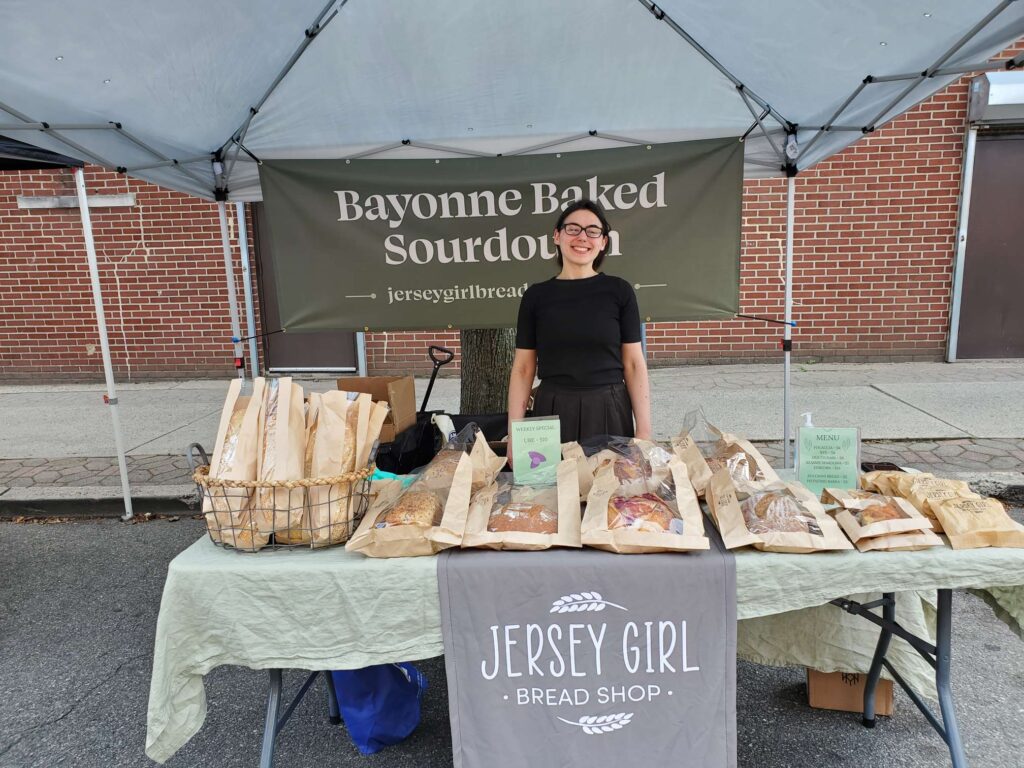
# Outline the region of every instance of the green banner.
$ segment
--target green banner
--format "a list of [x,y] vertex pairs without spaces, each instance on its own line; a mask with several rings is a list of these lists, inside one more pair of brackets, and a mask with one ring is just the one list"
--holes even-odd
[[554,154],[446,160],[266,160],[260,169],[270,240],[273,250],[282,327],[286,330],[361,330],[514,327],[520,298],[527,285],[553,277],[558,271],[552,233],[561,208],[582,196],[601,203],[613,228],[603,271],[626,278],[635,287],[643,321],[711,319],[732,316],[738,309],[743,144],[734,138]]

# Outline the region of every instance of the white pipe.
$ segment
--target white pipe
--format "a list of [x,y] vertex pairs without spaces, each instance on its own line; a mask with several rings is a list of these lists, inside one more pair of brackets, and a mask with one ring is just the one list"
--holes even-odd
[[[242,345],[240,340],[241,334],[237,294],[232,262],[232,257],[225,201],[217,201],[217,202],[226,277],[232,338],[240,341],[233,341],[234,357],[239,360],[244,357]],[[244,368],[238,367],[238,375],[244,382],[245,376]]]
[[950,328],[946,359],[948,363],[957,361],[959,327],[969,218],[978,127],[971,125],[968,132],[965,151],[959,219],[953,277],[953,285],[950,312]]
[[245,214],[244,203],[236,201],[237,229],[240,248],[243,277],[244,296],[246,305],[246,318],[249,349],[249,367],[250,377],[253,382],[259,374],[259,367],[254,310],[252,279]]
[[[784,328],[784,341],[789,342],[792,337],[792,296],[795,195],[795,176],[788,176],[787,181],[786,255],[785,280],[784,318],[786,324]],[[790,421],[791,407],[791,388],[790,384],[791,368],[791,353],[787,347],[784,352],[784,423],[783,427],[784,453],[784,468],[793,467]]]
[[75,169],[75,181],[86,248],[86,252],[102,354],[107,391],[107,403],[110,409],[125,509],[123,520],[133,519],[132,501],[123,440],[119,418],[118,403],[115,386],[109,342],[105,319],[95,246],[92,229],[83,169],[80,167]]
[[367,362],[365,342],[365,332],[357,332],[355,336],[357,356],[358,375],[361,377],[367,377]]

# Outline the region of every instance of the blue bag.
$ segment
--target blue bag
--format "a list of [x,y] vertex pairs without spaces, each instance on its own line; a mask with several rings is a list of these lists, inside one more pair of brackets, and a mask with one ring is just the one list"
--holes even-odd
[[376,665],[361,669],[332,672],[340,713],[354,743],[362,754],[372,754],[385,747],[402,741],[416,728],[420,719],[420,704],[423,692],[427,687],[426,677],[411,663]]

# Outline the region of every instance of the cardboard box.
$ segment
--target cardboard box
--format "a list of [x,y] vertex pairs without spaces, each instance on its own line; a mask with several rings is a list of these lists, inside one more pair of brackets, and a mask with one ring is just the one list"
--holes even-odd
[[[867,675],[860,673],[838,672],[827,673],[807,668],[808,703],[810,707],[859,713],[863,713],[864,692]],[[893,684],[891,680],[880,679],[875,692],[875,715],[891,716],[893,711]]]
[[381,431],[380,443],[392,442],[397,434],[416,424],[416,405],[415,384],[412,376],[396,377],[342,377],[337,380],[338,390],[369,393],[375,402],[386,402],[391,407]]

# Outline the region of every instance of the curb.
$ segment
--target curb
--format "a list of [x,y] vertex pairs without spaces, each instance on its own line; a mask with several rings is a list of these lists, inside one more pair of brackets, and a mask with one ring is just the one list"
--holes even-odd
[[[102,517],[121,518],[124,513],[124,502],[119,486],[94,486],[8,488],[0,487],[0,519],[19,517],[74,517],[89,518]],[[178,514],[194,512],[199,508],[194,484],[132,486],[132,505],[134,514]]]
[[952,479],[962,480],[968,483],[974,491],[984,496],[991,496],[1009,504],[1024,505],[1024,473],[1016,471],[993,471],[989,472],[966,471],[948,473],[944,475]]

